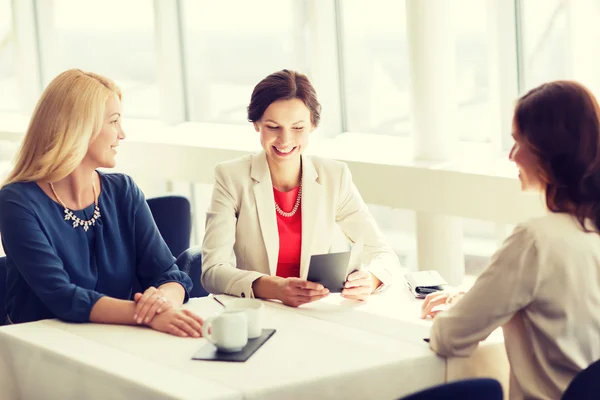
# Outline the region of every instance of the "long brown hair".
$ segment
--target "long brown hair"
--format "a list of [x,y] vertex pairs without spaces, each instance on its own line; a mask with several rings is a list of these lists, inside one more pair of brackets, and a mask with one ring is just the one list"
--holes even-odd
[[589,217],[595,224],[595,232],[600,226],[600,109],[597,101],[591,92],[581,84],[571,81],[556,81],[543,84],[531,90],[519,99],[515,110],[513,123],[518,135],[531,150],[537,159],[539,176],[545,187],[545,201],[549,210],[555,212],[564,212],[575,216],[584,230],[590,231],[584,222]]

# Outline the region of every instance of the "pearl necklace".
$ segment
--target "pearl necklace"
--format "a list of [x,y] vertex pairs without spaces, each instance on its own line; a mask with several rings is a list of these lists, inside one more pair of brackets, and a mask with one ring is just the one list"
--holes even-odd
[[277,213],[284,217],[288,218],[294,216],[297,211],[299,207],[301,202],[302,192],[302,176],[300,179],[300,184],[299,189],[296,200],[294,206],[290,212],[286,212],[282,210],[275,200],[275,208]]
[[90,226],[95,225],[96,220],[101,217],[100,211],[98,203],[98,199],[96,195],[96,190],[93,180],[92,182],[92,186],[94,198],[94,202],[95,206],[93,216],[88,220],[83,220],[78,217],[69,209],[66,206],[58,196],[52,183],[49,183],[53,193],[59,203],[63,206],[65,215],[64,220],[67,221],[72,220],[72,227],[76,228],[80,226],[87,232]]

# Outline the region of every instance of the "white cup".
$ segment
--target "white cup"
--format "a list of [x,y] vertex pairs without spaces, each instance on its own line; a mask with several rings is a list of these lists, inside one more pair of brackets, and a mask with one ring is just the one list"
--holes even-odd
[[260,337],[262,333],[262,322],[263,304],[260,300],[252,299],[238,298],[226,302],[225,307],[227,311],[242,311],[246,313],[248,322],[248,337],[249,339]]
[[[202,329],[202,335],[217,347],[219,351],[228,352],[236,352],[241,351],[248,341],[248,325],[246,313],[242,311],[227,310],[221,314],[205,320]],[[211,332],[209,333],[209,328]]]

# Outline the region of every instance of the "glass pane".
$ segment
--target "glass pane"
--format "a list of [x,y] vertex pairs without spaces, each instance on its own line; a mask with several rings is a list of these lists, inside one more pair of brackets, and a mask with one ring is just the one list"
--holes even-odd
[[487,1],[477,0],[455,0],[455,20],[457,53],[456,64],[457,122],[457,131],[460,139],[479,142],[486,142],[491,141],[489,125],[491,121],[489,110],[489,80],[488,57],[488,39],[486,26],[487,16]]
[[524,70],[524,84],[523,92],[547,81],[567,78],[569,71],[567,25],[567,11],[565,2],[561,0],[528,0],[520,2],[522,30],[521,44]]
[[524,73],[524,92],[546,81],[561,79],[574,79],[585,85],[595,93],[597,97],[600,96],[600,26],[600,0],[580,0],[574,1],[554,0],[550,1],[542,0],[521,1],[522,38]]
[[153,3],[145,0],[106,0],[101,3],[93,3],[76,0],[54,0],[52,10],[53,16],[50,31],[42,36],[42,43],[44,47],[44,84],[46,84],[62,71],[72,68],[76,68],[105,75],[114,80],[123,89],[123,107],[127,116],[140,117],[159,117],[159,96],[155,64]]
[[406,27],[405,1],[391,0],[345,0],[340,2],[342,22],[344,99],[346,106],[347,130],[353,132],[395,135],[409,135],[411,129],[409,115],[409,72]]
[[186,67],[190,116],[193,121],[247,124],[247,115],[246,111],[254,86],[262,79],[271,73],[283,69],[295,69],[301,72],[306,72],[305,57],[306,47],[304,38],[306,15],[305,2],[292,0],[264,0],[246,1],[224,0],[219,1],[205,0],[188,0],[183,2],[184,34],[186,50]]
[[[348,130],[353,132],[404,135],[410,135],[409,94],[409,71],[406,29],[405,1],[386,0],[366,1],[345,0],[341,4],[343,33],[344,75]],[[488,104],[488,49],[486,23],[487,13],[485,0],[456,0],[455,24],[456,28],[457,64],[456,88],[457,92],[458,131],[461,139],[482,142],[490,141],[489,130],[485,127],[489,123]]]
[[12,33],[11,21],[12,17],[11,4],[11,0],[0,0],[0,94],[0,111],[16,111],[18,108],[18,95],[16,71],[15,68],[16,64],[14,52],[14,39]]
[[463,218],[463,247],[465,258],[465,274],[478,276],[489,264],[490,258],[495,252],[498,247],[498,225],[494,222],[475,219]]
[[369,211],[376,221],[385,238],[399,258],[402,266],[411,270],[417,270],[417,254],[416,231],[416,214],[414,210],[400,209],[374,204],[368,204]]

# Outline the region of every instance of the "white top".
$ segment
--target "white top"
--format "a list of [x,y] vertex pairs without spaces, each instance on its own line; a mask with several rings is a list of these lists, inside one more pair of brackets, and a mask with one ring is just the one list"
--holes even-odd
[[578,372],[600,358],[600,243],[600,234],[584,232],[576,219],[567,214],[552,213],[519,225],[492,258],[491,264],[479,277],[470,291],[449,311],[437,314],[431,332],[431,347],[441,355],[467,355],[498,326],[503,326],[506,350],[511,367],[510,398],[558,399]]

